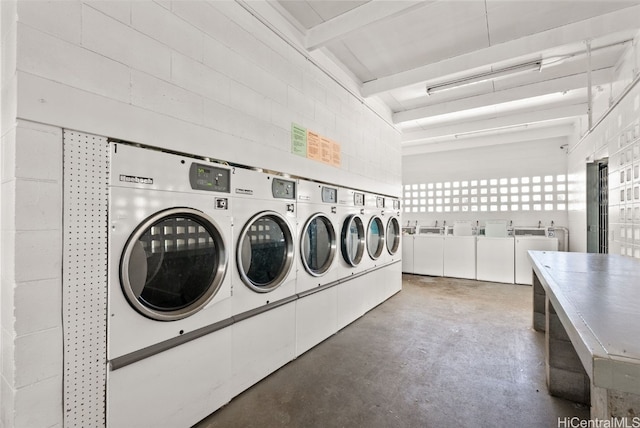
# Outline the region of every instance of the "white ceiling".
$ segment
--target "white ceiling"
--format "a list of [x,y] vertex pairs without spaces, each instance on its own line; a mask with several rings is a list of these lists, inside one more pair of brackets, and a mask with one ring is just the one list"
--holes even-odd
[[[389,107],[395,125],[403,131],[403,150],[405,154],[460,148],[476,143],[460,143],[461,138],[477,138],[477,145],[572,135],[575,117],[584,117],[587,112],[587,39],[591,46],[591,76],[594,90],[610,81],[614,68],[640,28],[640,1],[582,0],[578,1],[472,0],[406,1],[371,0],[367,1],[282,0],[268,2],[303,35],[306,49],[311,52],[321,50],[339,66],[354,77],[363,98],[376,97]],[[532,61],[541,61],[544,65],[540,71],[529,72],[427,95],[426,88],[432,85]]]

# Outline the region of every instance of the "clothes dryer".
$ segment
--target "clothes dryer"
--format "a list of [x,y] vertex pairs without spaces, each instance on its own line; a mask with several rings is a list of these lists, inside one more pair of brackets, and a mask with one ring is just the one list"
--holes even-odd
[[172,347],[196,331],[231,317],[231,276],[227,273],[231,238],[231,223],[229,194],[231,187],[230,169],[226,166],[182,156],[112,142],[110,158],[111,169],[109,186],[108,315],[107,358],[111,360],[132,354],[157,353],[160,349]]
[[233,311],[235,315],[284,299],[294,297],[296,274],[295,264],[296,246],[296,180],[290,179],[249,169],[235,168],[232,173],[233,235],[235,255],[232,259],[231,275],[233,287]]
[[297,279],[296,291],[300,293],[338,280],[337,260],[339,249],[339,215],[337,211],[337,187],[299,179],[297,191],[298,195],[297,212],[298,236]]
[[235,255],[232,259],[231,275],[233,287],[233,317],[235,322],[232,326],[232,396],[236,395],[257,382],[295,357],[296,272],[295,265],[297,234],[295,229],[296,219],[296,181],[284,177],[246,169],[235,168],[232,174],[233,236]]
[[365,194],[348,188],[338,188],[338,212],[340,236],[339,235],[340,255],[338,258],[338,278],[344,278],[359,273],[365,268],[363,262],[367,256],[365,246],[367,222],[365,224]]
[[365,257],[365,269],[371,269],[380,266],[385,263],[386,242],[385,237],[386,225],[384,219],[384,197],[374,194],[365,194],[365,211],[366,231],[365,235],[366,251],[368,257]]
[[338,329],[342,328],[361,316],[366,312],[368,303],[366,296],[368,291],[365,281],[360,280],[360,275],[364,274],[369,256],[367,255],[366,244],[365,200],[365,193],[347,188],[338,188],[338,210],[340,225],[340,255],[337,266],[340,283],[337,287],[338,313]]
[[338,260],[339,219],[337,211],[337,187],[299,179],[297,188],[298,198],[297,209],[299,254],[297,258],[298,267],[297,272],[296,288],[299,298],[296,302],[296,355],[300,355],[337,331],[337,290],[335,286],[338,278]]
[[385,251],[383,251],[385,262],[393,262],[401,259],[402,255],[401,250],[401,237],[400,214],[400,201],[394,198],[384,197],[384,206],[383,219],[386,223],[385,230]]

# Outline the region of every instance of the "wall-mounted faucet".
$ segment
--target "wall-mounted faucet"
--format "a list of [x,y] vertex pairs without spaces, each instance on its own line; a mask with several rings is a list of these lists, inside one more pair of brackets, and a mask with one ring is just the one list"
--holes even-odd
[[538,223],[538,228],[541,228],[541,224],[542,224],[540,220]]

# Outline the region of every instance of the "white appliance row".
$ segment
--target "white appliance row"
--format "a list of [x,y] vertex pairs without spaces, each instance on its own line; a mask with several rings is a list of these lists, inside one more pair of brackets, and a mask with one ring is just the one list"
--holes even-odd
[[109,198],[107,340],[107,426],[168,427],[191,426],[264,377],[333,334],[401,289],[399,203],[397,199],[309,181],[118,143],[111,143]]
[[527,255],[528,250],[551,251],[558,251],[558,239],[550,235],[547,229],[514,229],[515,236],[477,236],[470,234],[456,235],[452,233],[445,233],[445,228],[419,227],[415,235],[403,235],[402,250],[403,248],[402,269],[403,273],[471,279],[505,283],[532,284],[532,268]]

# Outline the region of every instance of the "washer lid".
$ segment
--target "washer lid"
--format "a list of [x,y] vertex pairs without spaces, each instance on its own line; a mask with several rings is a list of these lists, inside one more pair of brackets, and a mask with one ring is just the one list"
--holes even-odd
[[214,221],[202,212],[188,208],[174,208],[154,214],[142,223],[129,238],[121,259],[120,274],[122,288],[129,303],[140,313],[155,320],[170,321],[188,317],[203,308],[214,296],[220,287],[226,273],[227,255],[224,239]]
[[308,273],[314,276],[320,276],[327,272],[333,262],[336,250],[336,236],[332,222],[328,217],[321,213],[316,213],[307,220],[302,233],[300,245],[301,258],[305,269]]
[[254,216],[245,225],[238,240],[237,259],[238,270],[242,280],[248,287],[257,292],[268,292],[273,290],[283,283],[291,268],[293,260],[294,248],[293,236],[290,226],[283,216],[273,211],[265,211]]

